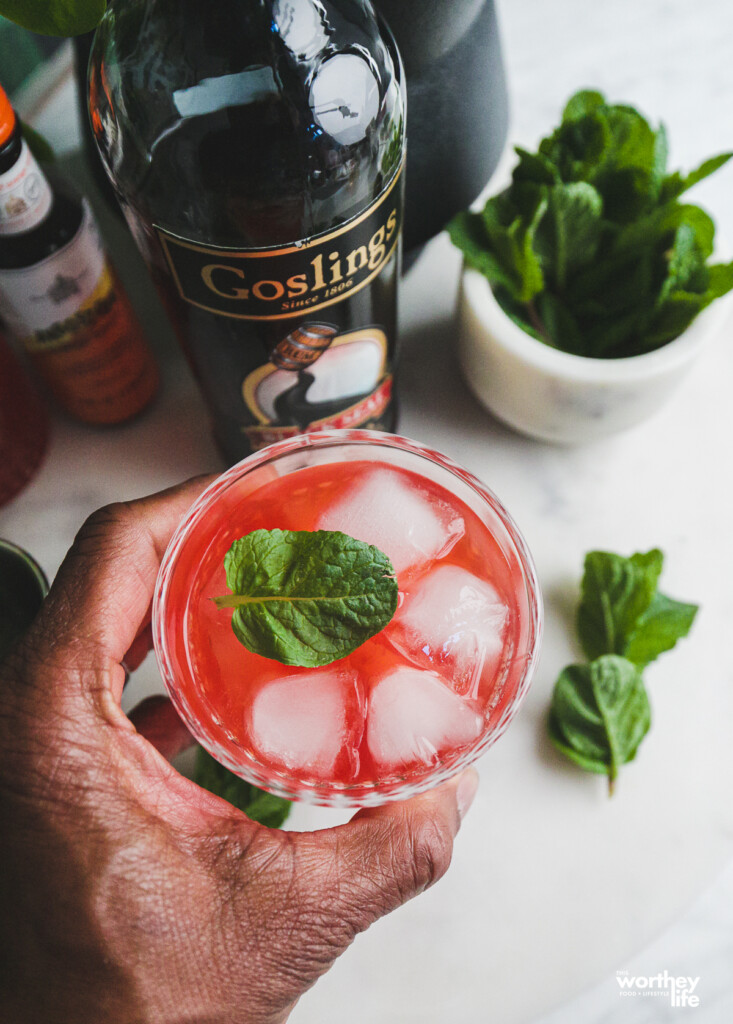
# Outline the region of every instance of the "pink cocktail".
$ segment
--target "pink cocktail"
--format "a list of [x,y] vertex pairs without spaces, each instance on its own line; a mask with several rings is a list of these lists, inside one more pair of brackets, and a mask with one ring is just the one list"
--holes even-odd
[[[505,728],[528,685],[538,651],[541,626],[541,599],[531,558],[513,522],[491,492],[475,478],[442,455],[402,438],[365,431],[307,434],[270,447],[229,470],[202,495],[175,534],[161,568],[154,611],[154,638],[164,680],[181,716],[202,745],[223,764],[256,785],[282,796],[333,806],[368,806],[408,796],[440,783],[478,757]],[[395,566],[399,590],[399,605],[392,622],[349,656],[318,669],[290,667],[249,652],[237,639],[231,627],[232,610],[218,608],[212,599],[228,593],[222,562],[234,540],[258,529],[277,530],[338,530],[383,549]]]

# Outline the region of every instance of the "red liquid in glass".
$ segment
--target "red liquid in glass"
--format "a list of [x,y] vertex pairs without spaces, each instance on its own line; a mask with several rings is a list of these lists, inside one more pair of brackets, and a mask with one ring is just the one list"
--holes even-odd
[[[527,660],[527,628],[518,611],[526,587],[515,557],[508,557],[488,529],[468,506],[436,483],[407,470],[371,461],[350,461],[305,468],[271,481],[248,495],[246,479],[228,488],[192,531],[178,557],[167,598],[166,626],[178,697],[225,758],[237,764],[252,763],[266,777],[324,789],[359,788],[421,778],[450,765],[492,732],[516,694]],[[231,627],[232,610],[217,608],[211,598],[228,593],[222,561],[234,540],[258,529],[313,530],[321,528],[324,516],[376,472],[392,474],[403,488],[463,523],[463,530],[450,549],[425,565],[412,565],[397,573],[401,602],[393,622],[348,657],[322,669],[293,668],[251,653],[236,638]],[[451,674],[457,663],[448,649],[400,626],[401,616],[438,571],[432,608],[442,614],[440,596],[443,579],[451,585],[468,573],[496,596],[500,626],[495,629],[491,656],[476,670],[476,659],[463,658],[461,679]],[[400,527],[400,510],[386,506],[382,511],[385,535]],[[377,693],[386,676],[406,668],[416,673],[397,676]],[[484,599],[470,588],[460,592],[469,603]],[[447,722],[449,737],[443,737],[435,721]],[[381,546],[379,537],[360,537]],[[403,744],[403,724],[410,736]],[[423,708],[423,693],[431,699]]]

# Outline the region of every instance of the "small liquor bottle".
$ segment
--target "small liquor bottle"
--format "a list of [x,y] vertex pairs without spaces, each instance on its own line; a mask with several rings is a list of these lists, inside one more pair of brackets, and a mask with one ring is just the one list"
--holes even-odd
[[22,136],[22,129],[4,92],[0,88],[0,313],[8,331],[26,347],[32,362],[61,407],[75,417],[90,424],[111,424],[125,421],[140,412],[152,399],[158,388],[158,372],[132,308],[103,249],[90,205],[51,186]]
[[358,427],[392,430],[395,424],[395,367],[405,148],[405,106],[400,60],[392,37],[367,0],[170,0],[112,0],[97,32],[90,65],[90,103],[93,131],[127,219],[170,314],[211,410],[216,439],[229,461],[304,430]]

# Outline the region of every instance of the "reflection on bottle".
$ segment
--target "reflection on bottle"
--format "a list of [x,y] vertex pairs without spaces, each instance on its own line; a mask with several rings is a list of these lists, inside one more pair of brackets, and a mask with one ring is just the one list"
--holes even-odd
[[329,38],[329,29],[325,10],[322,4],[316,0],[277,0],[273,6],[273,24],[284,43],[298,60],[311,61],[326,48]]
[[343,53],[336,55],[322,63],[313,80],[310,92],[310,103],[316,122],[325,132],[342,145],[352,145],[362,140],[379,113],[379,85],[377,77],[366,59],[357,53]]

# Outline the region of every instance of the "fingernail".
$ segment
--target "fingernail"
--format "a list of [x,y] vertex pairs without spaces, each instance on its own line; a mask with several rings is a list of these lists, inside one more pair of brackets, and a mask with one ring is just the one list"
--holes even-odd
[[468,768],[460,777],[456,793],[456,799],[459,816],[462,821],[472,804],[474,800],[479,784],[479,777],[477,772],[472,768]]

